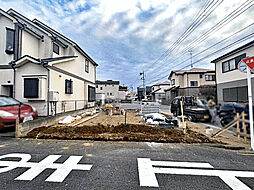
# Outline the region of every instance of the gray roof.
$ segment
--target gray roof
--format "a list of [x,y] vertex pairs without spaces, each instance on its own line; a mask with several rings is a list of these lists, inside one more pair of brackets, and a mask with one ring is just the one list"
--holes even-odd
[[250,42],[230,52],[219,57],[214,60],[211,61],[211,63],[216,63],[226,58],[239,52],[248,48],[252,46],[254,46],[254,40]]
[[60,57],[50,58],[41,59],[41,61],[46,62],[51,62],[65,59],[73,58],[77,58],[79,56],[64,56]]
[[106,84],[111,85],[109,84],[113,85],[112,84],[118,85],[121,83],[118,81],[109,80],[105,81],[98,81],[97,79],[96,84],[100,84],[105,85]]

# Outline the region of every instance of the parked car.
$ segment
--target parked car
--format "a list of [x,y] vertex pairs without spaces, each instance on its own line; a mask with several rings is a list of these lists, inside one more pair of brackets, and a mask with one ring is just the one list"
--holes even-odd
[[242,105],[237,103],[231,102],[233,103],[227,103],[219,107],[218,112],[217,110],[218,117],[219,115],[221,125],[224,126],[231,122],[233,120],[237,113],[241,114],[245,109],[245,106]]
[[[234,103],[227,103],[219,107],[218,113],[220,120],[221,125],[224,126],[233,121],[237,113],[241,114],[243,111],[246,114],[245,119],[249,120],[249,108],[248,106],[244,106],[240,104],[236,103],[232,102]],[[246,123],[247,132],[250,133],[250,128],[248,123]],[[240,128],[242,132],[243,128],[242,130],[242,125],[240,122]],[[254,111],[254,107],[253,105],[253,109]]]
[[171,112],[176,116],[182,115],[181,114],[181,108],[180,101],[183,101],[183,111],[185,116],[191,121],[201,121],[208,122],[212,119],[211,118],[207,104],[205,100],[200,99],[196,99],[196,98],[192,96],[188,96],[182,97],[184,96],[177,96],[179,97],[175,97],[171,103]]
[[19,115],[19,106],[20,108],[20,121],[34,120],[35,119],[38,117],[38,113],[34,107],[30,105],[21,103],[17,100],[10,97],[2,96],[0,96],[0,129],[2,128],[6,128],[15,127],[16,121]]

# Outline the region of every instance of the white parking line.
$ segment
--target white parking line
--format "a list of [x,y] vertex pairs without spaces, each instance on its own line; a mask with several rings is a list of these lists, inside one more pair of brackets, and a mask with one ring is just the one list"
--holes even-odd
[[[153,161],[149,158],[138,158],[138,168],[139,174],[140,186],[155,187],[159,187],[159,185],[155,174],[164,174],[181,175],[185,175],[208,176],[216,176],[220,178],[230,187],[234,190],[251,190],[250,188],[238,179],[235,177],[247,177],[254,178],[254,172],[250,171],[238,171],[216,170],[212,169],[208,170],[207,168],[213,168],[213,166],[208,163],[185,162],[160,161]],[[168,167],[178,167],[176,168],[165,168],[166,165]],[[204,169],[193,169],[194,168],[206,168]],[[190,167],[191,169],[185,169]],[[159,166],[164,166],[164,167],[158,167]],[[157,167],[152,167],[156,165]]]

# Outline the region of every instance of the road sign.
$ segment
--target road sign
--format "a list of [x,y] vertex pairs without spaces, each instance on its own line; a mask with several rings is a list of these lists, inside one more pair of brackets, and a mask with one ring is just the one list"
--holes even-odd
[[[238,69],[242,72],[247,73],[247,68],[248,68],[246,64],[244,63],[246,62],[241,61],[238,65]],[[253,71],[252,69],[251,74],[254,74],[254,70]]]
[[254,172],[250,171],[237,171],[219,170],[215,170],[213,166],[208,163],[186,162],[164,161],[153,161],[149,158],[138,158],[138,170],[139,174],[140,186],[149,187],[159,187],[159,185],[155,174],[161,174],[184,175],[207,176],[214,176],[218,177],[223,180],[226,184],[234,190],[252,190],[236,177],[245,177],[254,178]]
[[[30,168],[22,174],[15,179],[16,180],[26,180],[31,181],[46,169],[57,169],[44,181],[53,182],[63,182],[64,180],[69,174],[72,170],[90,170],[92,166],[93,165],[83,164],[78,164],[78,163],[82,158],[84,156],[71,156],[63,163],[54,163],[55,161],[61,157],[61,155],[50,155],[41,161],[37,163],[35,162],[28,162],[31,158],[31,154],[13,153],[12,154],[8,154],[6,155],[0,156],[0,173],[6,172],[12,170],[16,168]],[[1,161],[1,159],[5,159],[8,158],[17,158],[22,159],[19,161]]]
[[246,58],[242,60],[250,69],[251,70],[253,70],[254,68],[254,57],[249,57],[251,58]]

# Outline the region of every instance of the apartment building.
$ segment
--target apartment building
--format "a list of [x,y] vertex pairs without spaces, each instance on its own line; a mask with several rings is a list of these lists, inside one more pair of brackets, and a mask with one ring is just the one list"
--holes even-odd
[[181,70],[171,71],[169,76],[168,78],[171,82],[171,87],[165,90],[166,94],[166,99],[167,101],[171,101],[174,97],[179,96],[202,96],[205,98],[210,98],[207,96],[215,96],[216,91],[215,80],[216,80],[215,76],[215,72],[214,70],[198,68],[192,68],[189,70]]
[[[60,113],[62,108],[65,111],[71,110],[75,105],[75,109],[80,109],[89,106],[94,106],[95,102],[95,92],[96,68],[98,65],[85,51],[80,48],[78,44],[40,21],[36,19],[30,20],[14,10],[11,9],[6,12],[0,9],[0,33],[5,35],[0,35],[0,82],[1,86],[0,90],[2,95],[12,96],[22,102],[28,103],[32,105],[36,108],[41,116],[45,116],[53,114],[52,102],[60,102],[54,105]],[[62,106],[72,101],[72,105]]]
[[[239,64],[243,58],[250,57],[254,56],[254,40],[240,47],[221,56],[210,62],[215,63],[216,73],[217,98],[219,104],[223,104],[227,102],[236,102],[244,104],[248,101],[247,78],[247,74],[239,70]],[[254,74],[251,75],[252,81],[252,93],[254,93]]]

